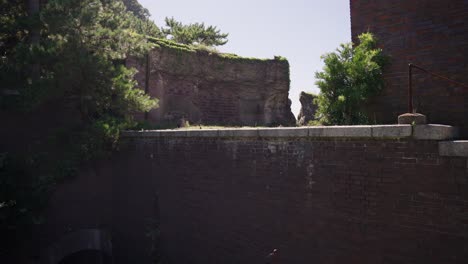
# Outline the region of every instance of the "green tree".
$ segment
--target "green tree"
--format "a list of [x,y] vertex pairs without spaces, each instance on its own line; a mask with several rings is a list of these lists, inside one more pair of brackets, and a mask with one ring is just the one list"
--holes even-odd
[[[100,116],[111,114],[123,117],[134,111],[146,111],[157,103],[137,89],[133,76],[135,70],[126,68],[123,63],[127,56],[141,56],[148,51],[150,45],[141,33],[141,21],[127,11],[121,0],[94,0],[75,1],[71,0],[50,0],[38,16],[30,17],[26,16],[26,8],[22,0],[10,1],[2,0],[2,11],[7,10],[1,18],[2,22],[0,37],[0,49],[2,56],[0,75],[6,84],[2,89],[13,89],[19,92],[24,108],[32,108],[51,98],[64,97],[78,99],[83,120],[90,120]],[[42,36],[39,42],[30,42],[30,27],[40,27]],[[39,78],[31,78],[30,65],[41,63]]]
[[145,8],[136,0],[123,0],[123,2],[126,7],[126,9],[134,15],[134,20],[135,28],[136,32],[143,35],[158,38],[162,38],[163,36],[159,28],[150,18],[150,12]]
[[156,38],[162,38],[164,37],[161,31],[157,25],[153,21],[148,18],[144,19],[135,18],[135,28],[136,33],[141,34],[141,35]]
[[44,57],[48,62],[45,70],[51,72],[54,79],[55,91],[62,95],[78,98],[81,117],[85,121],[108,115],[119,117],[124,117],[135,111],[147,111],[155,106],[156,102],[144,94],[142,90],[136,88],[136,83],[133,78],[135,70],[127,69],[123,62],[127,56],[140,56],[148,50],[149,46],[144,36],[137,34],[135,28],[135,21],[121,1],[99,0],[84,0],[80,1],[68,0],[50,0],[47,6],[41,13],[41,19],[44,24],[44,30],[48,36],[41,46],[38,55]]
[[123,0],[124,5],[126,6],[127,10],[131,12],[138,18],[143,20],[149,18],[150,16],[149,10],[145,8],[136,0]]
[[37,45],[37,30],[34,30],[36,22],[37,15],[32,16],[28,15],[28,8],[31,4],[26,5],[24,0],[0,0],[0,79],[2,83],[0,86],[0,107],[4,106],[8,103],[4,95],[11,93],[17,93],[19,87],[25,84],[27,77],[31,78],[31,67],[32,63],[28,58],[30,53],[29,48],[34,37]]
[[[0,241],[0,253],[3,255],[15,250],[15,245],[23,244],[24,235],[28,234],[28,227],[41,222],[41,211],[47,202],[48,193],[58,181],[75,173],[83,162],[96,158],[114,149],[118,140],[119,132],[134,125],[132,118],[133,112],[145,112],[157,106],[157,100],[151,98],[138,88],[133,76],[136,70],[125,67],[125,59],[129,56],[143,57],[152,46],[139,31],[138,19],[128,11],[121,0],[49,0],[47,5],[38,13],[32,16],[28,15],[28,7],[24,0],[0,0],[0,77],[2,84],[0,88],[0,110],[20,111],[29,111],[33,116],[35,107],[54,101],[67,102],[65,108],[74,107],[80,114],[81,120],[72,123],[72,127],[48,128],[35,127],[34,129],[46,129],[49,138],[35,139],[34,143],[29,144],[26,153],[6,153],[0,151]],[[12,103],[2,94],[13,89],[18,95]],[[38,78],[32,78],[31,65],[38,65]],[[37,41],[33,41],[35,32],[39,33]],[[64,118],[75,119],[73,115]],[[61,107],[54,111],[63,111]]]
[[161,29],[163,36],[176,42],[189,45],[191,44],[198,45],[203,45],[212,47],[215,46],[220,46],[224,45],[228,42],[227,38],[229,34],[225,33],[221,33],[217,27],[213,26],[205,26],[204,23],[197,23],[185,25],[178,21],[173,18],[165,18],[166,27]]
[[377,46],[376,38],[370,33],[365,33],[358,36],[359,44],[355,45],[351,43],[343,44],[334,52],[322,55],[325,65],[322,71],[315,74],[317,80],[316,85],[320,88],[321,92],[314,101],[318,106],[316,117],[320,123],[328,125],[343,125],[362,124],[369,123],[369,119],[366,114],[364,107],[370,98],[378,93],[383,87],[382,69],[387,62],[387,58]]
[[26,28],[25,22],[27,15],[26,7],[24,4],[23,0],[0,0],[0,54],[3,64],[6,63],[5,59],[11,57],[12,51],[16,45],[20,42],[25,42],[28,36]]

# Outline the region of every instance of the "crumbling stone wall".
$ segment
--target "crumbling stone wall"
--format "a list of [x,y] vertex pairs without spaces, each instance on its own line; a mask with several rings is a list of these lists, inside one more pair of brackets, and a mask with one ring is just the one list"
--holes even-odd
[[317,110],[318,106],[314,103],[314,99],[318,97],[316,95],[304,92],[301,92],[299,99],[301,104],[301,109],[299,114],[297,120],[298,125],[302,126],[307,125],[310,121],[314,121],[315,119],[315,114]]
[[245,125],[290,125],[295,123],[295,119],[290,109],[291,102],[288,98],[289,88],[289,63],[283,58],[278,57],[270,60],[243,58],[229,54],[218,54],[208,50],[198,49],[161,40],[156,40],[156,47],[151,51],[148,60],[129,60],[126,64],[136,67],[139,71],[136,77],[141,87],[145,87],[150,95],[160,100],[160,107],[152,111],[147,115],[147,119],[154,124],[177,124],[182,117],[191,123],[200,124]]
[[[408,111],[407,106],[408,63],[412,62],[429,70],[468,84],[468,1],[462,0],[439,1],[435,0],[403,0],[387,1],[351,0],[351,14],[352,34],[354,41],[359,34],[369,31],[376,35],[384,52],[390,56],[391,64],[386,68],[384,77],[386,84],[383,91],[369,106],[371,117],[379,123],[395,123],[398,115]],[[468,137],[468,89],[433,78],[416,70],[413,79],[415,94],[415,106],[417,111],[426,115],[431,123],[441,123],[459,126],[463,135]]]

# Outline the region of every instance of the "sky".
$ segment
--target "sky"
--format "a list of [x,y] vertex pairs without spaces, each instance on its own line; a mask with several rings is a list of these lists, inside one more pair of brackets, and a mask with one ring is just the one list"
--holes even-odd
[[301,91],[318,93],[319,89],[315,85],[315,72],[322,70],[323,64],[320,57],[325,53],[333,51],[342,43],[351,42],[349,0],[237,0],[233,1],[215,0],[139,0],[139,2],[151,12],[152,18],[158,26],[164,25],[164,17],[172,17],[185,24],[199,22],[215,26],[223,32],[229,34],[227,45],[216,48],[221,52],[234,53],[240,56],[263,58],[272,58],[276,56],[282,56],[287,58],[290,64],[291,82],[289,97],[292,101],[292,110],[296,117],[300,109],[299,95]]

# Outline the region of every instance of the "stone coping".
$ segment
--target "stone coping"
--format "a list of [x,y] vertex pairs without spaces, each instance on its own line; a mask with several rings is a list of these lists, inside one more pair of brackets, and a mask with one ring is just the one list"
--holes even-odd
[[387,139],[412,138],[420,140],[449,140],[458,137],[458,130],[451,126],[429,124],[431,125],[375,125],[353,126],[324,126],[302,127],[253,128],[231,128],[209,129],[185,129],[163,130],[129,131],[124,131],[122,136],[126,138],[144,138],[167,137],[258,137],[276,137],[281,138],[302,137],[325,138],[376,138]]
[[461,140],[457,141],[447,141],[439,142],[439,155],[444,156],[466,157],[468,157],[468,140]]

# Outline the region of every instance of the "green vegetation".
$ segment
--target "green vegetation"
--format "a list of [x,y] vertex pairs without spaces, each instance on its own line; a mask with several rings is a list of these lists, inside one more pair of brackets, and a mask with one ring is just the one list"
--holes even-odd
[[196,52],[197,50],[196,46],[180,44],[171,40],[156,38],[151,38],[152,37],[148,38],[148,40],[156,45],[156,47],[162,47],[185,52]]
[[234,54],[226,53],[222,53],[221,52],[220,57],[234,61],[254,62],[274,61],[276,61],[288,63],[287,59],[284,57],[278,56],[274,56],[274,58],[272,59],[265,59],[249,57],[244,57]]
[[214,26],[205,26],[204,23],[197,23],[185,25],[178,21],[173,18],[165,18],[166,27],[161,30],[165,37],[179,43],[185,44],[198,45],[203,45],[211,47],[216,46],[220,46],[224,45],[228,42],[227,38],[229,34],[225,33],[221,33],[219,29]]
[[[48,137],[28,142],[27,151],[20,153],[0,153],[0,254],[12,254],[27,236],[30,227],[43,221],[42,210],[47,203],[47,197],[57,183],[76,174],[82,163],[107,155],[117,147],[120,130],[136,126],[132,118],[134,112],[144,112],[157,107],[157,100],[151,98],[138,88],[133,78],[136,71],[125,67],[124,61],[128,56],[143,57],[152,45],[145,36],[151,27],[143,29],[141,25],[148,22],[148,15],[129,12],[121,0],[49,0],[47,5],[36,15],[28,16],[22,0],[0,0],[0,78],[2,82],[0,90],[0,111],[25,112],[34,116],[35,110],[49,104],[54,105],[54,111],[74,114],[62,116],[64,127],[35,127],[47,131]],[[31,32],[40,32],[40,38],[34,39]],[[14,96],[3,96],[9,93],[17,94]]]
[[268,126],[230,126],[212,125],[192,125],[188,124],[188,126],[180,128],[176,128],[179,130],[198,130],[202,129],[207,130],[229,129],[249,128],[260,128],[264,127],[266,128]]
[[344,125],[365,124],[370,122],[363,108],[370,98],[378,93],[383,87],[382,69],[387,62],[387,58],[383,54],[381,49],[377,48],[377,41],[371,33],[365,33],[359,36],[359,44],[354,46],[352,43],[343,44],[334,52],[323,55],[322,58],[325,64],[323,71],[316,73],[317,85],[322,91],[314,101],[318,106],[316,117],[321,124],[330,125]]
[[136,111],[147,111],[156,106],[156,101],[152,100],[141,89],[136,89],[136,83],[133,78],[136,71],[125,67],[122,62],[128,55],[141,56],[148,51],[149,46],[145,38],[135,33],[134,17],[126,10],[122,2],[116,1],[102,2],[98,0],[72,1],[51,0],[41,14],[41,20],[48,35],[48,39],[39,48],[44,51],[41,55],[51,62],[43,66],[43,71],[51,72],[56,85],[51,86],[60,93],[79,98],[79,108],[83,121],[92,121],[108,115],[118,118],[124,118],[129,117],[129,113]]
[[311,96],[316,97],[318,96],[318,94],[311,92],[302,91],[302,93],[304,93]]
[[203,45],[189,45],[178,43],[172,40],[150,37],[149,36],[148,41],[155,45],[155,47],[167,48],[168,49],[173,50],[177,52],[200,53],[207,53],[216,55],[221,58],[226,59],[231,61],[254,62],[277,61],[281,62],[288,63],[287,58],[279,56],[275,56],[274,59],[265,59],[249,57],[243,57],[235,54],[225,53],[220,53],[212,47],[208,47]]
[[136,0],[122,0],[127,10],[133,14],[134,18],[132,18],[134,25],[134,30],[141,35],[155,37],[159,38],[163,37],[162,33],[159,28],[150,18],[150,13],[146,8],[142,7],[140,3]]
[[[144,94],[133,78],[136,71],[125,66],[124,61],[129,56],[141,58],[153,47],[163,47],[179,52],[210,53],[225,59],[246,62],[259,62],[264,60],[253,58],[245,58],[230,54],[218,54],[214,46],[225,45],[227,36],[214,27],[201,24],[184,25],[169,19],[169,26],[162,32],[149,18],[149,12],[135,0],[50,0],[39,13],[32,15],[27,14],[24,0],[0,0],[0,111],[11,113],[24,113],[34,117],[37,110],[50,105],[52,110],[63,114],[56,127],[33,127],[45,135],[25,143],[25,148],[7,152],[1,149],[0,156],[0,255],[22,251],[17,247],[25,241],[32,227],[45,221],[41,212],[46,205],[49,195],[58,183],[77,174],[79,168],[88,162],[105,156],[117,149],[121,129],[145,127],[145,124],[136,124],[132,117],[134,112],[145,112],[157,107],[157,101]],[[274,57],[276,61],[287,63],[286,58]],[[218,67],[223,68],[224,61]],[[175,41],[190,44],[185,45]]]
[[150,16],[150,14],[148,10],[142,6],[141,5],[137,0],[123,0],[123,3],[128,11],[132,13],[133,13],[133,15],[140,19],[148,19]]

